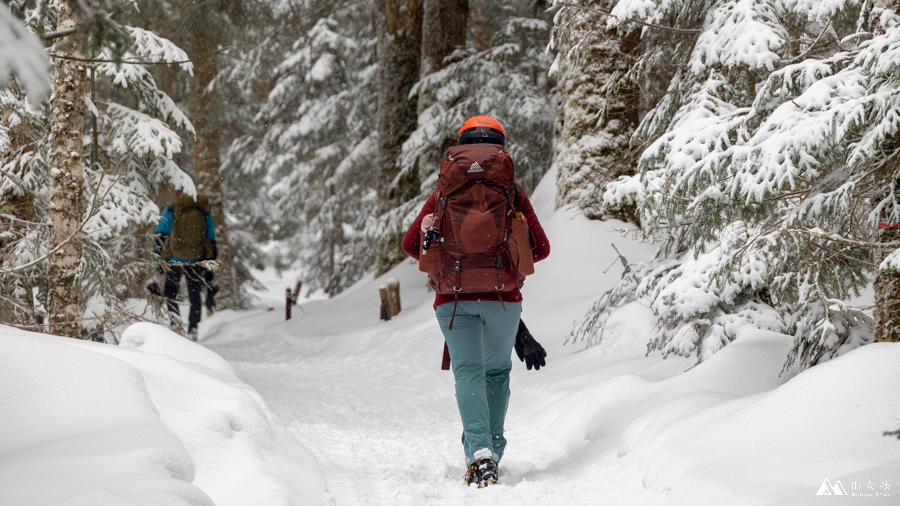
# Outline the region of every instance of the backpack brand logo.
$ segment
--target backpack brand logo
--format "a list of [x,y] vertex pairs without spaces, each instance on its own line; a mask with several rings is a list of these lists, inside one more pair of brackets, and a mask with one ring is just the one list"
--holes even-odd
[[484,172],[484,169],[476,162],[474,162],[467,171],[467,173],[471,173]]
[[843,496],[848,495],[846,491],[840,481],[837,481],[833,484],[826,478],[820,487],[816,495],[828,495]]

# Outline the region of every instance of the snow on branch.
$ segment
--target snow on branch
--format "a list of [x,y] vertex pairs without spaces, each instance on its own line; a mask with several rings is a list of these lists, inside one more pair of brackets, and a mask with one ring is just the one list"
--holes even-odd
[[194,134],[194,128],[186,116],[168,95],[158,89],[151,73],[146,69],[140,66],[117,66],[111,63],[100,63],[96,68],[97,73],[110,79],[114,85],[124,92],[134,95],[138,100],[143,109],[150,114],[178,128]]
[[115,123],[115,130],[111,140],[111,148],[121,154],[133,153],[140,157],[149,155],[171,159],[182,150],[182,143],[180,137],[163,122],[146,114],[139,112],[118,104],[110,104],[107,110],[107,114]]
[[49,90],[49,62],[39,39],[22,24],[11,12],[7,4],[3,3],[0,7],[0,87],[6,87],[10,74],[15,74],[34,101],[46,95]]
[[129,33],[134,41],[134,45],[131,49],[131,53],[140,59],[156,62],[163,62],[177,64],[186,72],[193,75],[193,65],[186,53],[172,42],[150,31],[136,27],[127,26],[126,29]]

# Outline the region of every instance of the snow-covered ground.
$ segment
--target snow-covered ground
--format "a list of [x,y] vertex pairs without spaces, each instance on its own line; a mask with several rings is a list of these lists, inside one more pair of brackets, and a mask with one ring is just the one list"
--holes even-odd
[[[554,250],[526,283],[523,319],[548,351],[548,367],[532,372],[515,360],[508,424],[509,447],[502,463],[501,485],[484,489],[466,488],[452,373],[440,370],[442,342],[423,275],[408,261],[380,279],[366,279],[332,300],[306,300],[286,322],[280,304],[273,311],[219,312],[201,324],[199,345],[149,323],[130,327],[119,347],[42,336],[0,327],[0,504],[221,504],[454,505],[476,503],[523,505],[816,505],[830,501],[816,494],[832,492],[870,496],[846,498],[841,504],[900,504],[900,441],[882,435],[900,426],[900,344],[872,344],[802,373],[780,374],[791,338],[745,327],[733,343],[700,365],[681,357],[644,356],[653,323],[648,308],[633,303],[614,315],[602,345],[586,349],[582,343],[562,345],[573,323],[622,272],[610,242],[633,261],[649,255],[649,248],[622,237],[611,223],[592,222],[566,211],[552,212],[552,186],[540,187],[532,198]],[[401,281],[403,311],[388,323],[378,320],[378,288],[389,277]],[[282,278],[273,289],[273,305],[285,288]]]

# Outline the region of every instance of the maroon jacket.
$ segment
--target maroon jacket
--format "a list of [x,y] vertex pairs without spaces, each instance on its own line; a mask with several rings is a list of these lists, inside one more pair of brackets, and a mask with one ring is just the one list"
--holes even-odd
[[[532,250],[533,258],[535,262],[546,259],[550,252],[550,246],[546,235],[534,212],[529,200],[524,192],[520,191],[521,203],[520,207],[525,216],[535,244]],[[419,214],[405,234],[402,244],[403,251],[418,261],[419,258],[419,245],[421,226],[424,217],[434,213],[436,208],[436,195],[432,194],[427,200]],[[519,302],[523,300],[520,290],[516,289],[506,292],[471,293],[459,294],[459,301],[474,301],[485,300],[494,301],[498,300],[498,293],[502,293],[502,302]],[[436,294],[434,307],[455,300],[455,296],[447,294]]]

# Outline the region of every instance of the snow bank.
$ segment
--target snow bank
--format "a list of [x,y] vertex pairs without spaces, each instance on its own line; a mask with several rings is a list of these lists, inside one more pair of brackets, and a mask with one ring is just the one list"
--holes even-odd
[[31,333],[0,326],[0,475],[0,504],[144,504],[189,505],[320,504],[326,501],[324,482],[314,457],[273,419],[260,395],[236,377],[230,365],[218,355],[159,326],[145,322],[128,328],[119,347]]

